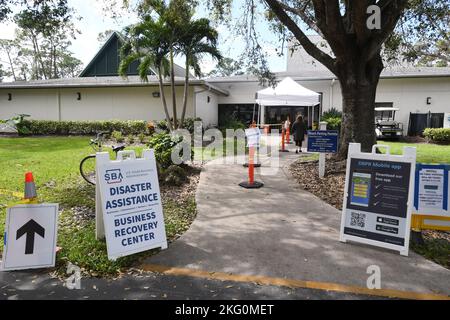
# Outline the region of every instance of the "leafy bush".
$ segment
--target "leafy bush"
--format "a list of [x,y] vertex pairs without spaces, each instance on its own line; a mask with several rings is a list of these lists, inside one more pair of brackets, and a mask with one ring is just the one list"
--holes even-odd
[[233,117],[229,117],[225,119],[224,120],[221,126],[220,125],[220,130],[224,131],[224,130],[228,129],[232,129],[236,130],[241,129],[246,129],[246,125],[241,121]]
[[127,140],[128,138],[128,143],[130,144],[134,144],[135,140],[135,137],[134,136],[130,134],[129,136],[128,134]]
[[333,118],[342,118],[342,112],[337,109],[338,108],[333,107],[327,110],[328,111],[323,112],[322,117],[322,119]]
[[434,142],[443,143],[450,143],[450,128],[426,128],[423,133],[424,137]]
[[144,143],[146,139],[146,135],[144,133],[140,133],[138,136],[138,140],[140,143]]
[[40,120],[24,120],[23,125],[29,132],[29,134],[36,135],[94,135],[99,132],[106,132],[119,131],[126,135],[133,134],[135,135],[147,132],[147,121],[135,120],[122,121],[118,120],[102,121],[62,121]]
[[119,131],[113,131],[111,135],[114,140],[119,143],[122,143],[124,140],[124,138],[121,132]]
[[342,121],[342,112],[333,107],[326,111],[322,114],[321,121],[327,122],[327,129],[330,130],[340,130]]
[[149,146],[154,149],[156,159],[159,164],[161,168],[165,169],[172,165],[172,161],[171,157],[173,148],[182,141],[182,137],[176,137],[164,132],[158,134],[154,134],[149,141]]
[[[187,118],[184,120],[182,128],[185,129],[187,129],[192,135],[194,131],[194,123],[197,121],[202,121],[201,118],[197,118]],[[168,134],[169,130],[168,125],[166,120],[162,120],[158,122],[156,122],[156,127],[162,131],[167,132]]]

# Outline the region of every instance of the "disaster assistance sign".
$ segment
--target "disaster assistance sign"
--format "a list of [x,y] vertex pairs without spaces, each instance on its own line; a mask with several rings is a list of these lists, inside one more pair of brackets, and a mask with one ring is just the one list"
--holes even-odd
[[97,186],[100,190],[101,205],[109,258],[113,259],[159,247],[167,249],[167,244],[156,164],[153,150],[145,150],[143,159],[135,159],[134,155],[130,159],[114,161],[102,161],[101,156],[97,156],[98,167],[97,172]]
[[350,150],[347,170],[346,189],[341,230],[341,239],[346,239],[398,250],[403,254],[407,256],[412,202],[412,197],[415,162],[415,156],[408,157],[363,153],[350,154]]

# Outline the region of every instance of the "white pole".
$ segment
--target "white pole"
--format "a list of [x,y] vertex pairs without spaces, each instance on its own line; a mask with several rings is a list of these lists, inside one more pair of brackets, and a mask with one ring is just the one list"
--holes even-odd
[[[319,176],[320,178],[324,178],[325,174],[325,164],[326,154],[324,153],[319,153]],[[320,122],[319,126],[319,130],[323,131],[326,130],[327,130],[327,122]]]

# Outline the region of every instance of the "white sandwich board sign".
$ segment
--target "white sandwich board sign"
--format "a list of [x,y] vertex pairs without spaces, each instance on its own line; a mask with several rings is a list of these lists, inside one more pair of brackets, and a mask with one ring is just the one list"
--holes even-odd
[[7,214],[5,228],[5,244],[3,253],[1,270],[5,271],[44,268],[55,266],[58,216],[58,204],[37,204],[35,205],[18,205],[7,209]]
[[[340,236],[341,242],[353,241],[399,251],[401,255],[408,255],[412,208],[413,204],[414,181],[416,158],[416,148],[404,147],[402,155],[391,155],[389,146],[374,145],[371,153],[362,153],[360,144],[351,143],[349,147]],[[386,148],[386,154],[376,154],[376,148]]]
[[108,258],[112,260],[125,256],[155,248],[167,249],[167,243],[163,212],[154,150],[144,150],[142,158],[137,159],[133,151],[120,151],[116,160],[111,161],[108,153],[97,153],[96,184],[96,205],[97,237],[106,236]]

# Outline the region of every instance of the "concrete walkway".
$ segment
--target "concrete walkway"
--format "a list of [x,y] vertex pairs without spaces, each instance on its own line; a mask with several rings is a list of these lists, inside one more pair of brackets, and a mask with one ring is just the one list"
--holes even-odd
[[[238,183],[246,180],[246,170],[240,165],[225,165],[214,161],[207,164],[201,174],[197,195],[198,216],[189,230],[166,250],[148,259],[145,264],[155,264],[173,267],[198,269],[210,272],[223,272],[235,274],[263,276],[332,283],[362,287],[366,287],[368,266],[377,265],[381,270],[381,289],[389,289],[450,295],[450,271],[410,251],[410,257],[400,256],[397,252],[351,243],[339,243],[340,212],[311,194],[300,189],[288,172],[288,166],[300,156],[293,152],[280,154],[280,169],[277,175],[257,175],[257,180],[264,182],[266,186],[257,190],[247,190],[239,187]],[[269,158],[262,158],[263,168],[268,162]]]

